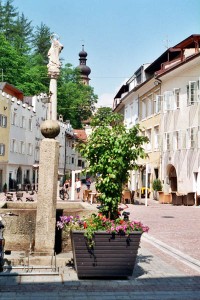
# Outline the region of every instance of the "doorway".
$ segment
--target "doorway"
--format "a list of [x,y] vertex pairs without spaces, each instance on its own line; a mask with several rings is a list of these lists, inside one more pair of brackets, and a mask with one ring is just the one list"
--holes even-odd
[[171,191],[177,191],[177,175],[175,167],[173,165],[169,165],[168,170],[169,170],[168,173],[170,175],[168,175],[170,187],[171,187]]

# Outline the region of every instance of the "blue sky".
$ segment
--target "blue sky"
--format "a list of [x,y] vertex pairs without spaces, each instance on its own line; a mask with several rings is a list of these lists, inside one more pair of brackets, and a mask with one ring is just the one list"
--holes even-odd
[[14,0],[13,5],[30,20],[34,26],[38,25],[42,22],[50,27],[51,31],[56,32],[60,37],[60,41],[64,46],[61,56],[66,63],[71,63],[74,67],[79,64],[79,58],[78,54],[83,43],[88,54],[88,58],[87,65],[91,68],[90,83],[99,98],[99,105],[108,106],[112,106],[113,98],[123,82],[131,76],[141,64],[152,62],[165,51],[167,46],[169,47],[175,45],[192,34],[200,34],[200,0]]

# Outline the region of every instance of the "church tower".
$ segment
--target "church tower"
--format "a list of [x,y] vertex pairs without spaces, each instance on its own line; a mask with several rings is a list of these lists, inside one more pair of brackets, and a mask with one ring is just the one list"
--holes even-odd
[[88,77],[91,72],[91,69],[86,65],[87,57],[86,59],[87,55],[87,52],[84,51],[84,45],[82,45],[82,51],[79,52],[79,58],[80,56],[79,60],[80,62],[78,67],[76,67],[80,70],[80,74],[82,82],[86,85],[89,85],[89,82],[90,78]]

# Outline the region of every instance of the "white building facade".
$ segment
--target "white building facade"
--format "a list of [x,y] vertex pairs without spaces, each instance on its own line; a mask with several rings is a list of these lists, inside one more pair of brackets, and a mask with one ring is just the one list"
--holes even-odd
[[[25,187],[37,189],[40,151],[40,144],[43,137],[40,130],[40,124],[47,119],[47,105],[42,102],[42,96],[24,97],[22,92],[9,84],[5,83],[1,85],[0,96],[2,103],[6,102],[7,112],[7,118],[5,132],[8,142],[6,146],[3,143],[4,128],[1,128],[0,135],[0,144],[4,145],[5,151],[2,151],[0,158],[0,170],[1,176],[0,191],[3,191],[3,186],[7,183],[8,190],[25,189]],[[58,121],[60,126],[60,134],[56,139],[60,142],[59,159],[59,172],[58,177],[62,184],[65,174],[70,178],[72,170],[81,169],[83,164],[82,160],[74,147],[74,140],[75,138],[72,126],[69,121],[63,122],[62,116],[60,116]],[[0,116],[3,112],[5,105],[1,107]],[[3,158],[7,150],[8,155]],[[16,97],[20,94],[20,98]]]

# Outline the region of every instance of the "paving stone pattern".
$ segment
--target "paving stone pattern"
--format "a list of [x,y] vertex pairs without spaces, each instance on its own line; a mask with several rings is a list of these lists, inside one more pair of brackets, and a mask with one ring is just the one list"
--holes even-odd
[[[125,279],[112,279],[106,280],[102,278],[97,280],[91,279],[83,280],[79,280],[73,268],[66,267],[60,270],[60,273],[56,275],[28,274],[21,275],[12,273],[0,276],[0,299],[13,300],[35,299],[40,300],[50,299],[55,299],[107,300],[121,300],[125,299],[130,300],[134,299],[143,300],[188,299],[200,299],[200,267],[194,263],[196,262],[200,264],[200,242],[198,238],[200,227],[199,223],[200,211],[200,207],[194,207],[174,206],[166,204],[159,204],[152,200],[148,201],[149,206],[139,205],[129,205],[130,217],[136,219],[140,220],[150,227],[149,236],[151,241],[144,236],[141,242],[141,246],[138,253],[137,263],[132,277]],[[182,259],[177,259],[176,250],[182,254]],[[171,254],[163,245],[169,246],[171,250]]]

